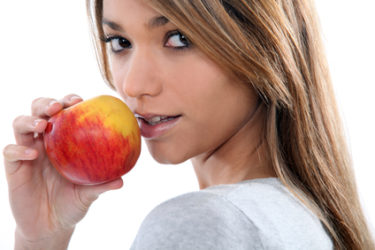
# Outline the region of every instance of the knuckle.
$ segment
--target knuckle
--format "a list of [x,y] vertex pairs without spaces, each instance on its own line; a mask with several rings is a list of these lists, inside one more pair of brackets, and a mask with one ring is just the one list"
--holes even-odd
[[32,105],[32,111],[42,110],[40,109],[44,107],[42,106],[47,106],[51,101],[55,101],[55,99],[51,98],[44,97],[40,97],[33,100]]
[[69,99],[74,96],[78,96],[76,94],[72,93],[67,95],[63,98],[65,99]]
[[19,115],[21,116],[17,116],[13,121],[13,128],[17,128],[20,124],[24,122],[25,118],[25,116],[23,115]]
[[65,103],[69,103],[76,100],[77,99],[81,99],[81,97],[79,95],[72,93],[68,95],[66,95],[63,99],[63,100]]
[[37,104],[38,106],[38,102],[39,104],[42,100],[47,99],[43,97],[39,97],[35,99],[32,101],[32,107],[36,106]]
[[7,159],[11,150],[15,147],[14,146],[13,144],[9,144],[4,147],[2,152],[5,159]]
[[57,102],[56,100],[52,98],[51,98],[42,97],[38,98],[33,101],[31,109],[33,117],[34,116],[42,117],[48,114],[44,113],[46,112],[46,110],[53,101]]
[[64,103],[62,104],[69,102],[70,99],[72,95],[68,94],[70,95],[65,95],[61,100],[60,98],[61,102],[62,103]]

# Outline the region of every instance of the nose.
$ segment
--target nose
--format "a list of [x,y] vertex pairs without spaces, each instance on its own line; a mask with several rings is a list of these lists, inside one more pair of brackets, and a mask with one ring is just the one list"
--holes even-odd
[[126,97],[139,98],[145,96],[156,96],[160,93],[162,89],[162,85],[160,79],[160,75],[158,75],[158,67],[157,58],[153,57],[149,51],[145,50],[135,50],[130,56],[129,60],[126,65],[124,70],[125,75],[123,78],[122,89]]

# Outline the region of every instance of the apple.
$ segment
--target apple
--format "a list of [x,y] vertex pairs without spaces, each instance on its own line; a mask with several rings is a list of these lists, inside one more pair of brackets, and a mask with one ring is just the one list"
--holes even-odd
[[103,183],[116,179],[130,171],[137,161],[140,154],[141,146],[140,130],[136,119],[126,104],[116,97],[106,95],[102,95],[79,103],[68,108],[62,110],[48,120],[47,128],[44,133],[44,144],[46,152],[51,163],[61,175],[73,183],[83,185],[91,185]]

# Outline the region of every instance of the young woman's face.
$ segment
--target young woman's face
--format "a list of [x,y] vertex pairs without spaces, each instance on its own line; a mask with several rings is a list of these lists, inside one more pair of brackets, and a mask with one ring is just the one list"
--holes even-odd
[[169,21],[142,1],[138,0],[104,0],[103,7],[103,27],[106,41],[108,42],[111,67],[115,88],[138,118],[142,134],[153,157],[161,163],[179,163],[196,156],[204,154],[209,154],[233,137],[247,123],[256,103],[256,97],[251,89],[241,84],[233,77],[228,75],[211,60],[210,60],[185,37],[174,24]]

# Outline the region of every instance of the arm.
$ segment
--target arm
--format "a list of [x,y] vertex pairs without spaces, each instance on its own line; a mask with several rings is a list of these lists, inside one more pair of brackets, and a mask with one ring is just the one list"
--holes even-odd
[[15,250],[42,250],[46,249],[63,250],[67,249],[68,247],[69,242],[74,230],[74,228],[69,229],[71,230],[67,230],[59,232],[56,236],[52,236],[48,238],[42,239],[35,241],[30,241],[23,237],[21,233],[17,230],[16,229],[15,236]]

